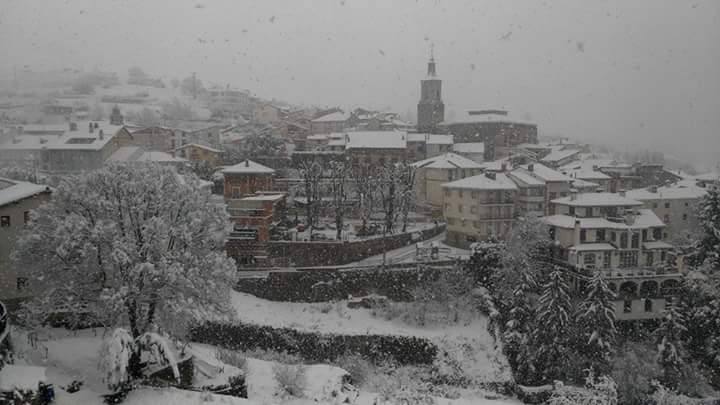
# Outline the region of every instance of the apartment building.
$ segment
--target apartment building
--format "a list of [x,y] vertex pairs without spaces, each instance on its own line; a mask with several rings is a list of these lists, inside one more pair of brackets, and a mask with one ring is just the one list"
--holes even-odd
[[444,200],[443,184],[468,177],[478,175],[482,172],[482,168],[478,163],[453,153],[447,153],[419,161],[412,164],[416,169],[415,176],[416,182],[415,187],[418,203],[427,205],[437,208],[441,208],[443,204]]
[[557,245],[555,259],[569,271],[575,290],[582,294],[587,281],[597,272],[601,272],[608,282],[611,289],[618,294],[615,303],[616,316],[620,320],[652,319],[660,317],[665,307],[674,301],[683,276],[672,261],[673,246],[663,240],[665,224],[652,210],[644,208],[642,202],[615,193],[592,193],[574,194],[552,201],[556,209],[556,214],[542,218],[550,226],[552,235]]
[[492,236],[502,239],[508,237],[511,231],[515,214],[515,202],[518,191],[516,184],[504,173],[487,172],[483,174],[457,180],[443,185],[444,195],[443,213],[447,223],[447,244],[462,248],[467,248],[474,242],[486,240]]

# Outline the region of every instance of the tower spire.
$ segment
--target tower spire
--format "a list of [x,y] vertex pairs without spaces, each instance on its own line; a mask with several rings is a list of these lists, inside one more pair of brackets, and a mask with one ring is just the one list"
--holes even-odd
[[427,75],[430,77],[435,77],[436,75],[436,66],[434,56],[434,43],[431,43],[430,50],[430,58],[428,64],[428,70]]

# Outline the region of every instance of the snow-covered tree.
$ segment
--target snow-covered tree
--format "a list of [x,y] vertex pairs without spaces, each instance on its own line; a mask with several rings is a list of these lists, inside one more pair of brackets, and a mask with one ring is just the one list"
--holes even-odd
[[576,317],[579,335],[579,347],[581,352],[592,361],[594,366],[598,366],[602,371],[608,367],[616,336],[615,313],[613,302],[615,295],[608,285],[600,272],[596,272],[589,283],[587,295],[580,305]]
[[396,168],[398,187],[398,205],[402,222],[402,232],[406,232],[410,212],[414,209],[415,203],[415,167],[402,162]]
[[613,379],[607,376],[596,377],[592,373],[586,378],[585,387],[579,387],[567,386],[560,382],[556,383],[555,388],[551,397],[547,402],[548,405],[614,405],[618,404],[617,385]]
[[53,194],[52,200],[34,211],[33,219],[19,237],[15,255],[16,265],[22,266],[30,272],[36,299],[29,305],[28,312],[39,321],[60,308],[75,308],[107,326],[128,326],[131,336],[135,339],[156,327],[182,338],[179,326],[208,315],[230,314],[229,296],[236,279],[236,266],[223,250],[229,222],[225,211],[209,201],[207,194],[200,191],[196,177],[182,177],[169,168],[149,164],[145,165],[112,165],[97,171],[63,179]]
[[485,242],[478,242],[472,245],[472,254],[466,264],[466,268],[469,274],[473,279],[474,282],[488,288],[494,287],[493,278],[502,267],[502,262],[503,258],[506,253],[505,244],[495,239],[492,239]]
[[386,164],[379,169],[378,190],[384,214],[384,233],[393,233],[398,213],[398,200],[399,190],[397,178],[398,174],[396,165],[392,164]]
[[566,363],[570,350],[568,343],[568,337],[571,325],[572,304],[570,299],[569,288],[562,269],[557,267],[548,275],[548,281],[543,287],[536,311],[536,324],[532,338],[532,345],[535,351],[534,367],[537,373],[537,378],[542,382],[546,383],[564,375],[568,372]]
[[706,262],[712,271],[720,271],[720,191],[716,189],[709,189],[700,205],[699,217],[703,231],[703,234],[699,245],[698,254],[699,264]]
[[513,292],[512,300],[508,306],[504,327],[503,337],[505,353],[509,363],[515,370],[521,361],[528,361],[531,359],[521,359],[520,356],[524,348],[528,346],[530,336],[535,326],[534,319],[535,312],[529,297],[530,292],[535,288],[534,283],[529,273],[525,273]]
[[658,364],[663,368],[663,376],[662,381],[667,387],[675,388],[679,382],[682,364],[683,364],[682,353],[682,335],[686,330],[683,317],[675,306],[671,306],[664,311],[661,323],[656,332],[657,337],[659,342],[658,347]]
[[348,178],[350,173],[350,162],[345,160],[335,160],[328,163],[329,169],[329,184],[334,214],[334,220],[336,228],[336,239],[341,241],[344,222],[347,209],[347,198],[348,194],[347,189]]

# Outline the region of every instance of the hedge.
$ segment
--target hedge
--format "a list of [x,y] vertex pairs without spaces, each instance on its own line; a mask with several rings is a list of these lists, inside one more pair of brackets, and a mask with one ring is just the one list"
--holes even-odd
[[358,270],[275,272],[269,273],[265,278],[241,278],[236,285],[236,290],[241,292],[248,293],[267,300],[290,302],[322,302],[347,299],[349,295],[356,296],[363,296],[373,293],[385,296],[394,301],[413,301],[413,289],[422,284],[429,283],[437,279],[443,268],[435,267],[411,268],[387,270],[378,269],[374,270],[363,269]]
[[370,361],[392,360],[402,365],[432,364],[438,351],[436,346],[427,339],[408,336],[322,334],[314,332],[304,332],[288,328],[279,328],[243,323],[206,322],[191,329],[190,338],[195,342],[214,345],[233,350],[252,350],[256,349],[269,350],[297,355],[309,362],[322,362],[333,361],[346,354],[357,354]]

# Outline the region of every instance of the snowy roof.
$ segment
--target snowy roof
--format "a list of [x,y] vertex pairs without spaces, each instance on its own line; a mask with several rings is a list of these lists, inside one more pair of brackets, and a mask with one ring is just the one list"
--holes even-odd
[[106,160],[112,162],[176,162],[178,163],[183,162],[187,162],[187,159],[172,156],[172,155],[165,152],[155,151],[145,151],[142,147],[134,146],[128,146],[119,148]]
[[453,145],[453,149],[455,152],[466,153],[484,153],[485,149],[484,143],[480,142],[473,142],[469,143],[456,143]]
[[441,155],[433,157],[413,163],[412,166],[419,168],[448,169],[480,169],[481,167],[478,163],[459,155],[452,153],[446,153]]
[[720,174],[715,172],[708,172],[710,173],[706,173],[695,176],[696,179],[702,181],[710,182],[717,181],[720,179]]
[[12,392],[16,390],[24,390],[37,391],[39,382],[46,383],[46,368],[44,367],[30,366],[7,364],[0,371],[0,392]]
[[576,188],[582,188],[599,187],[598,183],[591,182],[577,178],[572,180],[572,186]]
[[586,243],[584,244],[576,245],[569,248],[570,250],[581,251],[596,251],[615,250],[615,247],[608,243]]
[[532,174],[521,168],[519,168],[509,173],[510,177],[528,186],[544,186],[546,182],[541,179],[532,175]]
[[242,162],[232,166],[226,168],[222,170],[222,173],[233,174],[271,174],[275,172],[275,170],[250,160],[246,159],[246,160]]
[[575,197],[569,196],[553,200],[550,202],[557,204],[576,207],[588,207],[611,206],[640,206],[644,204],[639,201],[626,197],[616,193],[600,192],[602,193],[580,193]]
[[567,149],[565,150],[554,150],[548,155],[541,159],[541,161],[546,162],[555,162],[571,157],[580,153],[580,150]]
[[276,201],[281,199],[285,197],[285,193],[280,193],[276,194],[264,194],[246,197],[245,197],[240,200],[247,201]]
[[451,182],[442,185],[443,188],[456,188],[476,190],[516,190],[517,187],[513,181],[508,178],[504,173],[495,173],[495,179],[491,179],[484,174],[465,178]]
[[576,171],[570,170],[565,172],[574,178],[585,180],[606,180],[611,178],[611,177],[599,171],[587,170],[580,170]]
[[580,218],[568,215],[554,215],[542,217],[541,220],[550,225],[567,229],[574,228],[575,220],[580,221],[580,227],[584,229],[617,229],[621,230],[636,229],[643,229],[653,227],[662,227],[666,226],[657,216],[652,210],[646,209],[639,209],[633,223],[629,225],[623,222],[614,222],[602,217]]
[[468,110],[459,118],[449,121],[444,121],[439,124],[442,125],[465,124],[490,122],[497,123],[519,124],[524,125],[535,125],[535,124],[514,119],[513,117],[507,114],[507,112],[502,113],[498,111],[494,113],[480,113],[476,110]]
[[350,117],[350,113],[338,112],[334,112],[329,114],[324,115],[311,121],[313,122],[339,122],[346,121]]
[[532,166],[533,171],[529,170],[530,164],[521,167],[535,176],[547,182],[569,182],[573,180],[573,179],[563,174],[544,165],[535,162]]
[[[64,128],[62,134],[59,130],[54,134],[23,134],[10,137],[8,141],[0,145],[0,149],[11,150],[33,150],[37,149],[60,150],[100,150],[124,127],[115,125],[111,125],[101,122],[97,122],[98,128],[90,132],[89,127],[90,121],[84,122],[77,122],[77,131],[70,131],[69,126]],[[102,139],[100,137],[100,130],[103,134]]]
[[[508,170],[512,169],[512,162],[508,159],[499,159],[497,160],[484,162],[479,165],[489,171],[498,171]],[[503,170],[503,165],[505,166]]]
[[650,249],[648,250],[657,249],[672,249],[675,247],[674,246],[666,242],[662,241],[652,241],[648,242],[644,242],[643,245],[644,249]]
[[44,185],[40,185],[32,183],[13,180],[4,178],[0,178],[0,206],[2,206],[25,199],[44,192],[49,192],[50,188]]
[[368,148],[387,149],[405,149],[406,145],[407,133],[402,131],[360,131],[356,132],[350,132],[346,133],[346,149]]
[[703,197],[707,192],[707,190],[701,187],[696,186],[676,185],[672,185],[668,186],[658,187],[656,192],[654,192],[649,189],[638,189],[628,190],[626,193],[627,197],[635,199],[640,201],[649,200],[674,199],[697,199]]
[[211,152],[217,153],[221,153],[224,151],[209,146],[195,143],[190,143],[181,146],[173,150],[179,150],[187,148],[193,146],[191,147],[196,147],[198,148],[207,150]]

